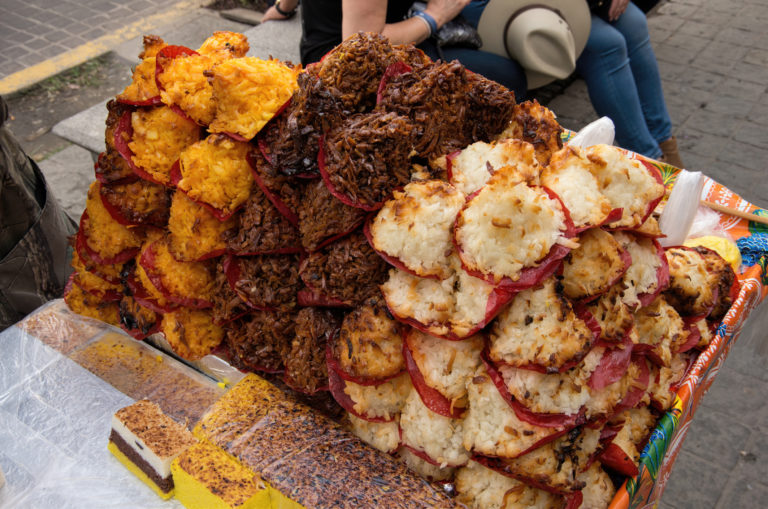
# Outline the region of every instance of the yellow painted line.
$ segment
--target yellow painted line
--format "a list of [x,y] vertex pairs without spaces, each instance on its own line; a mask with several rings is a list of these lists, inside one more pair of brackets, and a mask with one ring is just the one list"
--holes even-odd
[[[100,55],[135,37],[145,34],[159,26],[166,24],[177,17],[201,6],[203,2],[199,0],[184,0],[175,4],[167,11],[146,17],[66,52],[12,74],[0,80],[0,95],[6,95],[20,90]],[[137,47],[137,55],[141,49]]]

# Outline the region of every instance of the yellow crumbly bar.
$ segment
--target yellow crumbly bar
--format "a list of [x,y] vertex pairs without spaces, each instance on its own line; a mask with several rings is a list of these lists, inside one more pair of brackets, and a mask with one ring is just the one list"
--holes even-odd
[[336,423],[299,403],[260,377],[250,373],[213,405],[193,430],[197,439],[217,445],[260,476],[273,493],[273,507],[303,507],[340,509],[366,507],[415,508],[456,507],[454,502],[424,479],[408,471],[407,467],[356,438]]
[[96,340],[69,354],[71,359],[133,399],[149,399],[157,403],[165,413],[179,421],[197,422],[207,408],[221,396],[224,391],[211,380],[188,367],[162,355],[156,350],[123,334],[112,332],[108,332]]
[[176,492],[175,497],[188,509],[268,509],[272,507],[269,489],[259,476],[239,463],[221,449],[207,442],[200,442],[183,453],[173,461],[171,468]]
[[160,497],[166,500],[171,498],[174,494],[174,488],[167,492],[163,492],[151,479],[126,456],[122,453],[114,443],[110,441],[108,444],[108,449],[125,468],[147,485]]

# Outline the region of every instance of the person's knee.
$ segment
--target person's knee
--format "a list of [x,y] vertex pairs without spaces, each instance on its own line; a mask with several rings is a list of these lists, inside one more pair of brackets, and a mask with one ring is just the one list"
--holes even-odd
[[616,24],[616,28],[621,32],[631,53],[633,49],[646,44],[649,44],[650,40],[649,32],[646,15],[634,4],[630,3]]
[[606,72],[612,72],[629,64],[629,55],[626,41],[617,31],[601,36],[598,43],[593,44],[591,39],[577,62],[577,69],[580,74]]

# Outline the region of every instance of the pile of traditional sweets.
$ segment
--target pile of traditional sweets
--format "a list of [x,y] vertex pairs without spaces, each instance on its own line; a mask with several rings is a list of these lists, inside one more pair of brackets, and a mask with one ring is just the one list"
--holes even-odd
[[535,102],[516,104],[513,93],[455,63],[433,62],[412,46],[392,46],[381,36],[357,33],[318,63],[302,71],[287,64],[244,57],[248,45],[239,34],[215,33],[197,52],[148,37],[131,85],[108,106],[107,150],[100,158],[76,243],[75,274],[66,300],[72,309],[120,325],[138,339],[160,330],[178,355],[195,360],[222,345],[232,364],[244,369],[279,374],[295,390],[311,394],[328,389],[346,411],[350,429],[380,450],[395,453],[413,469],[434,480],[454,481],[460,500],[474,507],[605,507],[616,486],[607,472],[634,476],[641,449],[659,414],[672,403],[674,391],[698,349],[706,346],[738,287],[732,269],[712,250],[679,248],[664,251],[655,239],[662,235],[652,213],[665,192],[657,169],[611,146],[563,147],[555,115]]

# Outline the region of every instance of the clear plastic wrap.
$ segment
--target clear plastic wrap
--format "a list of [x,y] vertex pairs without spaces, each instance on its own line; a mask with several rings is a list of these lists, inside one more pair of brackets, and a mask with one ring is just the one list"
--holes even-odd
[[99,338],[70,353],[69,357],[82,366],[109,383],[117,389],[135,399],[148,399],[159,405],[167,415],[180,422],[186,422],[190,428],[217,399],[225,392],[225,388],[209,378],[158,350],[118,332],[108,332]]
[[461,507],[442,492],[441,488],[410,472],[403,464],[392,461],[389,456],[365,444],[336,423],[296,401],[265,380],[255,375],[249,375],[217,402],[193,430],[195,435],[220,447],[258,474],[272,489],[307,508],[330,508],[389,507],[393,508],[444,507]]
[[[221,355],[225,354],[225,351],[215,350],[212,355],[208,355],[196,361],[181,360],[186,364],[207,375],[225,386],[230,386],[235,384],[241,380],[246,374],[229,364]],[[162,334],[153,334],[144,341],[168,354],[173,356],[173,349]]]
[[133,402],[131,398],[42,343],[19,327],[13,326],[0,333],[0,346],[4,354],[0,357],[0,467],[4,471],[7,483],[0,491],[0,507],[46,509],[72,509],[132,507],[153,508],[181,508],[175,501],[164,502],[122,466],[106,449],[111,417],[116,410]]
[[66,355],[76,348],[82,345],[111,327],[103,322],[79,315],[71,311],[62,299],[56,299],[42,306],[15,325],[27,333],[35,337],[45,344]]
[[[175,500],[164,501],[116,460],[107,450],[112,414],[142,397],[155,401],[171,417],[191,427],[225,391],[224,386],[145,343],[130,338],[114,327],[71,313],[62,300],[55,300],[43,306],[15,325],[0,333],[0,428],[0,466],[8,483],[0,489],[0,507],[47,509],[96,509],[124,507],[159,508],[181,508]],[[233,374],[215,362],[219,372]]]

